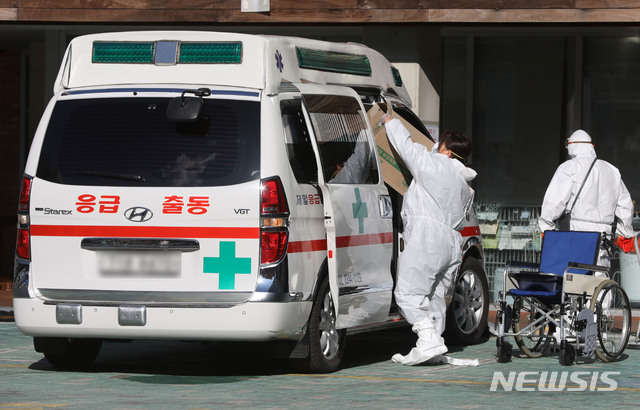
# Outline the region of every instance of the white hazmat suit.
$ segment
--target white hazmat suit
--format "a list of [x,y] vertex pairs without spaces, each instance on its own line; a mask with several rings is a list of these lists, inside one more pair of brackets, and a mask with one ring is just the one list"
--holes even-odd
[[367,143],[359,140],[356,144],[352,155],[347,159],[342,168],[329,182],[332,183],[365,183],[371,168],[372,157],[371,152]]
[[[634,209],[633,202],[617,168],[603,160],[597,159],[571,212],[570,229],[578,231],[595,231],[613,235],[612,224],[617,219],[617,232],[626,238],[634,237],[632,222]],[[538,221],[541,232],[555,228],[555,222],[566,209],[570,209],[592,163],[596,158],[596,153],[590,136],[584,130],[576,130],[567,141],[569,159],[560,165],[553,176],[545,194],[540,217]],[[609,253],[602,249],[599,256],[598,265],[610,266]]]
[[458,161],[441,154],[431,152],[423,145],[412,141],[410,134],[398,119],[393,119],[385,124],[387,136],[413,176],[413,180],[405,194],[401,213],[404,225],[405,248],[399,257],[397,279],[394,293],[400,311],[418,335],[417,346],[407,355],[395,354],[391,360],[408,365],[418,364],[448,352],[441,335],[444,331],[446,308],[445,295],[461,262],[462,237],[458,229],[462,228],[467,213],[472,204],[474,193],[465,181],[475,178],[475,172]]

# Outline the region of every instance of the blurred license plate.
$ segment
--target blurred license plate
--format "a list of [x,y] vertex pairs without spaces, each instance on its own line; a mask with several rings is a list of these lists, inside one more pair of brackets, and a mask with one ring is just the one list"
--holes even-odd
[[98,273],[103,276],[116,277],[155,277],[170,278],[179,277],[181,273],[181,252],[161,251],[108,251],[97,253]]

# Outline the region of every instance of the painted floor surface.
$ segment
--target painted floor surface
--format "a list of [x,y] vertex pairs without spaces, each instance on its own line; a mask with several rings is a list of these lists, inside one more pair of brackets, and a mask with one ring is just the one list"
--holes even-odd
[[[94,365],[83,371],[63,371],[54,369],[32,346],[32,339],[21,334],[12,322],[0,322],[0,409],[39,409],[60,408],[83,409],[113,409],[340,408],[418,409],[435,408],[591,408],[640,406],[640,350],[627,349],[622,361],[614,363],[588,361],[566,367],[560,365],[556,353],[534,360],[515,356],[511,362],[502,364],[495,362],[495,338],[489,338],[474,346],[450,348],[450,356],[465,359],[477,358],[481,362],[479,367],[459,367],[448,365],[427,365],[408,367],[390,362],[390,357],[397,352],[406,354],[416,341],[408,327],[348,337],[346,356],[341,370],[332,374],[310,375],[295,373],[286,361],[271,358],[263,345],[232,343],[208,343],[153,341],[105,344]],[[549,388],[548,380],[556,380],[555,387],[560,391],[540,391]],[[491,388],[494,377],[505,381]],[[509,380],[514,382],[512,391],[505,391]],[[516,391],[523,388],[532,391]]]

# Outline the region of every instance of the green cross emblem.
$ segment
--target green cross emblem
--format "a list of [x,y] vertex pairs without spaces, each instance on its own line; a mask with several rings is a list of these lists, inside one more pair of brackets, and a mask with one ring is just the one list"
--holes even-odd
[[354,188],[355,195],[356,199],[356,202],[352,204],[353,216],[356,219],[358,219],[359,225],[359,232],[360,234],[364,233],[364,219],[368,217],[368,213],[367,209],[366,202],[362,202],[361,199],[359,188]]
[[220,257],[204,257],[203,266],[204,273],[219,273],[219,289],[235,289],[235,274],[251,274],[251,258],[237,258],[235,255],[236,242],[226,242],[220,241]]

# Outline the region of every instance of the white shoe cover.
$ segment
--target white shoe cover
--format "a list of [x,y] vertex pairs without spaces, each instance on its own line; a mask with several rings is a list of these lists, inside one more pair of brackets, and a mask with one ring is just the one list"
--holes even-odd
[[425,350],[418,347],[414,347],[406,356],[404,356],[398,353],[393,356],[391,360],[396,363],[402,363],[400,364],[411,366],[423,363],[437,356],[442,355],[448,351],[447,347],[445,345],[441,345]]

